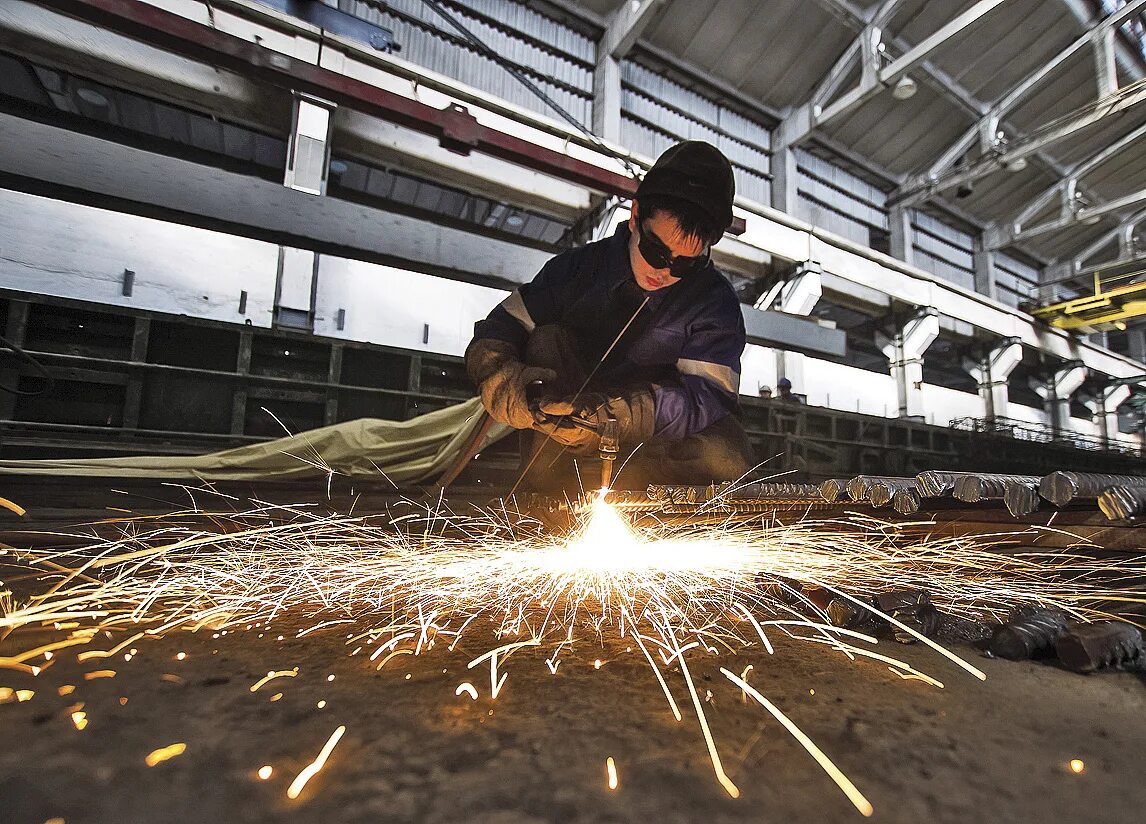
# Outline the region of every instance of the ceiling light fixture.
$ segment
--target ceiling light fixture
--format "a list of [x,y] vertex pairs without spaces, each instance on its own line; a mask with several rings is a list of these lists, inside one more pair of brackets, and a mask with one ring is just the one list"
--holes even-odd
[[909,75],[905,75],[898,80],[893,88],[892,93],[893,97],[898,100],[906,100],[914,96],[918,88],[916,83]]

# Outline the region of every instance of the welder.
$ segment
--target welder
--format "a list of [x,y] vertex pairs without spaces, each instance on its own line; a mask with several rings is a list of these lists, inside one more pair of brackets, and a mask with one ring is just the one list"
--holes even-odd
[[520,489],[547,493],[594,488],[592,476],[577,480],[575,462],[589,466],[601,447],[600,430],[613,418],[626,468],[614,484],[619,488],[639,488],[651,483],[698,484],[734,480],[749,472],[755,460],[737,413],[741,357],[746,341],[740,303],[730,284],[711,262],[711,249],[733,222],[734,179],[730,162],[716,147],[701,141],[685,141],[666,150],[638,184],[629,216],[611,237],[556,255],[531,281],[517,289],[475,325],[475,335],[466,352],[467,373],[480,389],[484,407],[495,420],[524,431]]

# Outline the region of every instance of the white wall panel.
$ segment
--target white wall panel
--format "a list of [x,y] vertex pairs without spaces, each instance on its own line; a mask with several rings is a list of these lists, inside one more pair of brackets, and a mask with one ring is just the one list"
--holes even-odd
[[[0,287],[48,295],[234,322],[249,320],[256,326],[271,325],[278,255],[278,246],[235,236],[0,189]],[[135,271],[132,296],[123,296],[124,269]],[[246,315],[239,314],[240,293],[247,291]]]
[[[315,334],[451,355],[462,355],[472,337],[474,323],[488,314],[508,293],[501,290],[453,281],[385,266],[325,256],[320,259],[315,328]],[[339,309],[345,309],[344,330],[336,328]],[[428,341],[423,342],[425,327],[429,324]]]
[[801,382],[793,379],[793,393],[806,395],[808,404],[814,406],[824,406],[837,409],[887,417],[893,417],[899,411],[895,383],[890,374],[886,375],[817,359],[805,357],[803,363],[803,374]]
[[924,407],[927,411],[925,415],[927,423],[942,426],[948,426],[952,419],[963,417],[983,418],[986,414],[984,402],[978,395],[936,385],[923,384],[921,388]]
[[742,395],[753,397],[759,395],[759,388],[766,386],[776,392],[777,370],[776,354],[775,349],[748,343],[742,356],[741,363],[741,377],[740,390]]

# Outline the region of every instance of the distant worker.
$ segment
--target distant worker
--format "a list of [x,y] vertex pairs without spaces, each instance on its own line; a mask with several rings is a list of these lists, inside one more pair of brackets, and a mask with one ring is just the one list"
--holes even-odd
[[773,395],[772,388],[766,385],[758,384],[758,396],[763,399],[771,399]]
[[779,394],[778,399],[785,402],[800,404],[803,401],[797,396],[792,393],[792,383],[788,378],[784,377],[777,382],[777,387]]
[[475,325],[475,335],[466,352],[466,366],[492,418],[528,433],[522,459],[526,470],[519,488],[536,491],[576,491],[575,459],[596,456],[599,438],[587,430],[552,423],[572,414],[594,423],[613,416],[619,423],[621,459],[638,449],[617,485],[637,488],[652,482],[698,484],[738,479],[755,463],[745,432],[737,417],[740,360],[745,344],[745,329],[737,295],[711,261],[710,250],[731,224],[734,184],[731,164],[717,148],[703,141],[686,141],[666,150],[637,186],[630,218],[609,238],[559,254],[548,262],[531,282],[520,287]]

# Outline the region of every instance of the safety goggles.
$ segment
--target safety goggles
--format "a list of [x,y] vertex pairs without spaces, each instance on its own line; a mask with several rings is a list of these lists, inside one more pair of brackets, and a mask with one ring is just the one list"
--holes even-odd
[[671,276],[678,279],[683,279],[701,270],[709,263],[710,251],[707,247],[702,255],[694,256],[674,256],[666,244],[652,232],[646,232],[643,223],[638,214],[637,226],[638,248],[645,261],[656,270],[668,269]]

